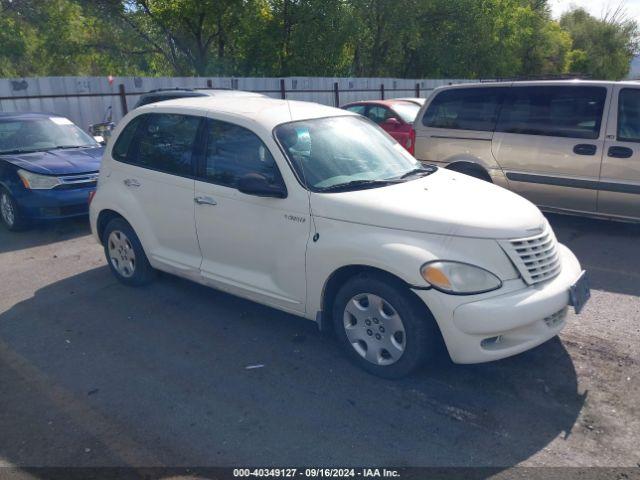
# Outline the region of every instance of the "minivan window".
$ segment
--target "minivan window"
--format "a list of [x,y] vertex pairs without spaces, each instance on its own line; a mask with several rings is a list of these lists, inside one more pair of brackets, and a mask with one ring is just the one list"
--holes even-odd
[[624,88],[619,95],[618,122],[617,141],[640,142],[640,89]]
[[273,157],[268,149],[256,134],[245,128],[230,123],[209,119],[207,126],[207,145],[205,159],[205,168],[204,175],[205,179],[220,185],[236,188],[239,179],[248,174],[257,173],[263,175],[272,183],[282,182],[278,168]]
[[441,91],[431,102],[422,120],[424,126],[434,128],[485,131],[494,131],[496,123],[498,111],[503,93],[507,88],[493,87],[486,88],[458,88]]
[[504,102],[496,130],[500,132],[509,133],[585,139],[595,139],[599,137],[603,111],[607,92],[605,88],[599,87],[547,86],[533,86],[531,87],[513,87],[509,92]]
[[[144,117],[131,140],[125,157],[122,161],[138,166],[176,175],[189,176],[193,175],[192,160],[192,153],[201,118],[196,116],[167,113],[150,113],[136,118]],[[117,144],[120,143],[120,137],[114,149],[115,153],[114,159],[121,159],[116,156],[122,152]],[[123,144],[128,139],[122,138]]]

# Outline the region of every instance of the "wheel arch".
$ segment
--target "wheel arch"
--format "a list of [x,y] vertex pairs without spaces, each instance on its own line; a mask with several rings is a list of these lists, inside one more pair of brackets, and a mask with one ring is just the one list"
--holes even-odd
[[461,173],[466,173],[471,171],[476,172],[485,180],[489,182],[493,183],[492,178],[487,169],[481,164],[477,162],[470,160],[456,160],[446,166],[446,169],[454,171]]
[[316,320],[321,331],[331,332],[333,328],[332,315],[333,303],[339,290],[347,281],[356,276],[369,273],[387,278],[391,282],[404,288],[408,293],[416,301],[426,310],[431,314],[428,307],[412,290],[414,287],[398,276],[383,269],[369,265],[361,264],[351,264],[342,266],[333,271],[326,280],[322,289],[321,304],[321,309],[316,316]]
[[101,244],[104,244],[104,232],[106,228],[110,221],[116,218],[120,218],[130,224],[126,218],[120,213],[114,210],[110,209],[102,209],[98,215],[96,223],[96,233]]

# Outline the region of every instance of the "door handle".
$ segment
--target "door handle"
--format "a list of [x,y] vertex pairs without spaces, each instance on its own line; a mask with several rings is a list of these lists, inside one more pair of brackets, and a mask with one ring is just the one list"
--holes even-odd
[[573,152],[578,155],[582,155],[591,156],[595,155],[597,151],[597,146],[592,144],[579,144],[574,147]]
[[195,203],[201,205],[217,205],[217,203],[213,198],[206,196],[200,196],[194,198]]
[[127,187],[131,187],[136,188],[141,186],[140,182],[138,180],[134,179],[127,179],[123,180],[123,182]]
[[611,146],[608,151],[608,156],[614,158],[630,158],[634,153],[632,149],[627,147],[615,146]]

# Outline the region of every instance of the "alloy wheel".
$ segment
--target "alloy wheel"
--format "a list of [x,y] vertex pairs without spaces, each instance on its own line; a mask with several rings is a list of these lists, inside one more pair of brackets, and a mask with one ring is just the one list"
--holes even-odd
[[5,222],[7,226],[12,227],[15,221],[15,214],[13,206],[8,194],[4,191],[0,196],[0,213],[4,222]]

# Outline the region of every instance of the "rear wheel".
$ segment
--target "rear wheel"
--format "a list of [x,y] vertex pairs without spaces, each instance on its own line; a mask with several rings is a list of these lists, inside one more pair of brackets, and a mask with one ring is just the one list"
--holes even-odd
[[0,187],[0,219],[6,228],[11,231],[18,231],[26,228],[27,224],[20,212],[15,201],[9,192],[5,189]]
[[437,334],[434,320],[426,308],[400,283],[382,275],[372,274],[363,274],[348,280],[339,291],[334,302],[333,317],[335,331],[348,356],[361,367],[371,373],[386,378],[400,378],[407,375],[419,367],[433,354]]
[[141,244],[133,228],[123,218],[115,218],[108,223],[103,234],[105,254],[110,268],[112,272],[120,282],[133,286],[140,286],[150,283],[154,278],[156,273],[149,263]]

